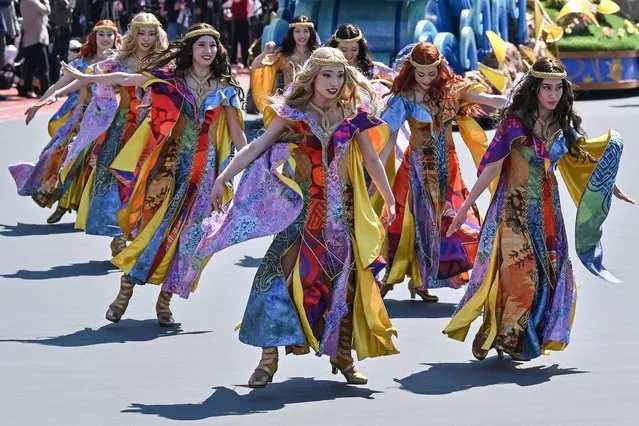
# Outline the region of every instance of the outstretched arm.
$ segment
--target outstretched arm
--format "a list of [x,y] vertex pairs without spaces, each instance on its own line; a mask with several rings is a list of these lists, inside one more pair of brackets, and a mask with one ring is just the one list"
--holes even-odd
[[497,176],[500,172],[503,161],[503,159],[487,165],[483,170],[478,179],[471,190],[469,195],[464,202],[450,226],[447,232],[447,236],[450,236],[459,230],[461,226],[466,220],[467,214],[469,209],[490,184]]
[[211,195],[211,201],[215,210],[220,211],[223,206],[222,202],[224,193],[224,188],[225,184],[233,179],[233,177],[242,171],[264,152],[275,143],[283,131],[286,125],[286,121],[277,116],[272,122],[267,130],[260,136],[249,144],[245,145],[237,154],[216,180]]
[[369,136],[365,133],[359,133],[357,139],[362,155],[363,163],[383,198],[385,203],[381,218],[383,223],[387,225],[391,224],[395,218],[395,200],[383,166],[382,162],[375,151]]
[[254,60],[251,64],[251,68],[260,68],[264,66],[263,64],[263,60],[268,54],[272,53],[275,47],[275,43],[271,41],[271,42],[266,43],[265,48]]
[[489,106],[496,109],[502,108],[505,104],[507,99],[504,95],[496,95],[490,94],[474,91],[468,91],[462,95],[462,99],[468,102],[480,104]]
[[67,64],[62,61],[62,65],[68,73],[72,75],[74,79],[88,84],[98,84],[123,86],[127,87],[136,86],[141,86],[151,79],[149,77],[143,74],[133,73],[129,73],[119,72],[103,74],[90,74],[84,73]]
[[226,116],[229,129],[233,143],[236,149],[239,150],[243,149],[247,144],[247,139],[245,134],[241,126],[237,115],[236,108],[228,106],[225,107]]

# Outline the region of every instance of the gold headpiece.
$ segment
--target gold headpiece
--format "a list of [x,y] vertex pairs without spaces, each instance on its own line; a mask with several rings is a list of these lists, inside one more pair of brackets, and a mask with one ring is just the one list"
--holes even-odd
[[438,67],[441,64],[442,58],[440,53],[440,58],[436,61],[432,63],[428,64],[421,64],[417,62],[413,59],[413,52],[417,44],[411,49],[410,55],[409,53],[408,58],[408,59],[412,66],[416,68],[423,69],[427,69],[434,68]]
[[295,22],[297,23],[293,23],[289,24],[289,28],[301,28],[303,27],[314,28],[314,26],[313,22]]
[[92,31],[95,32],[102,30],[110,30],[116,32],[118,32],[118,28],[116,26],[107,24],[103,24],[105,25],[98,25],[94,26]]
[[128,27],[130,29],[142,27],[153,27],[160,28],[162,24],[158,21],[153,21],[155,22],[131,22]]
[[561,72],[543,72],[537,71],[535,70],[531,67],[529,71],[532,76],[536,78],[543,79],[557,80],[561,80],[565,79],[567,75],[565,71]]
[[359,35],[356,36],[352,38],[344,39],[338,37],[336,32],[334,35],[334,40],[339,43],[348,42],[358,42],[364,37],[360,29]]
[[218,31],[211,27],[212,28],[203,28],[187,32],[185,36],[184,37],[185,40],[193,37],[204,36],[206,35],[218,38],[220,37],[220,33]]
[[345,66],[349,64],[345,58],[343,59],[338,57],[330,58],[323,58],[311,57],[310,59],[311,63],[322,66]]

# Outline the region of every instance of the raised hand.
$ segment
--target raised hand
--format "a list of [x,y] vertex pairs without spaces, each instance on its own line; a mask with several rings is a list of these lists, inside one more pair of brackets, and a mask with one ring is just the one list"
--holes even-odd
[[266,53],[270,54],[271,53],[272,53],[276,45],[275,42],[271,41],[270,41],[266,43],[265,48]]

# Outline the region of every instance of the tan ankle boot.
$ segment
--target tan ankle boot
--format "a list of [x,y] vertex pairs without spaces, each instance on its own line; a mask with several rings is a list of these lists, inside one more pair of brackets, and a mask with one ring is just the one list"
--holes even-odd
[[158,321],[161,326],[168,327],[172,327],[175,322],[170,309],[170,302],[172,297],[172,293],[164,291],[161,291],[158,297],[156,305],[156,313]]
[[116,298],[109,307],[105,315],[106,319],[110,321],[115,323],[119,322],[122,316],[125,312],[128,306],[130,300],[132,296],[134,284],[128,281],[124,275],[121,278],[120,290]]
[[122,237],[114,237],[110,244],[111,253],[112,257],[116,256],[122,251],[126,248],[126,240]]
[[252,388],[264,388],[268,383],[272,382],[274,374],[275,374],[278,368],[278,364],[279,356],[277,347],[267,347],[262,349],[262,356],[259,364],[248,380],[248,386]]
[[368,378],[360,372],[354,362],[352,355],[352,336],[353,332],[352,311],[344,318],[341,323],[337,357],[331,357],[330,362],[333,374],[342,373],[348,383],[359,385],[367,384]]

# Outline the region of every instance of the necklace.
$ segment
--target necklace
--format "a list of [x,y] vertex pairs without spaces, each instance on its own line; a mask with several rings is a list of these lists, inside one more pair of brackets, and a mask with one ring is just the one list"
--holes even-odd
[[207,74],[204,78],[200,79],[190,67],[189,72],[190,77],[194,80],[197,85],[196,89],[192,87],[187,83],[188,86],[195,91],[198,98],[201,98],[205,92],[205,87],[208,87],[208,83],[213,73],[211,72]]
[[331,123],[329,116],[329,111],[325,112],[318,106],[309,100],[309,104],[313,110],[314,110],[320,115],[321,121],[320,126],[322,133],[323,139],[325,140],[329,139],[332,135],[336,127],[340,124],[339,120],[335,123]]

